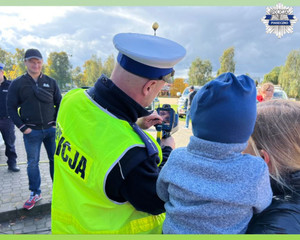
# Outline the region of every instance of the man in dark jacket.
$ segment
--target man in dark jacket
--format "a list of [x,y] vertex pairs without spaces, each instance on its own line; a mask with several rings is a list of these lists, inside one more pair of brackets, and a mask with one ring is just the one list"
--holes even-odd
[[16,172],[20,171],[20,170],[16,163],[17,156],[15,148],[15,138],[16,140],[14,125],[9,116],[7,112],[7,108],[6,106],[8,89],[12,81],[8,81],[4,75],[3,67],[4,69],[5,65],[2,63],[0,63],[0,130],[6,147],[5,154],[8,158],[7,162],[9,171]]
[[40,149],[43,142],[48,155],[50,166],[50,175],[53,180],[53,163],[55,148],[55,123],[58,109],[61,99],[61,93],[55,80],[45,75],[41,72],[43,63],[43,59],[41,53],[36,49],[28,49],[25,53],[25,64],[27,68],[27,72],[13,81],[8,92],[8,101],[7,105],[9,114],[14,123],[23,133],[24,142],[27,155],[27,170],[29,181],[30,198],[24,203],[24,208],[30,210],[41,197],[41,191],[40,186],[41,180],[39,168]]

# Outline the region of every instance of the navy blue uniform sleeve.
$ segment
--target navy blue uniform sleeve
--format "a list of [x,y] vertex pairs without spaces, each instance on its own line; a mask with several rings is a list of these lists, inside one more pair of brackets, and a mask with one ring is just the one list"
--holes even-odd
[[[157,166],[159,159],[157,155],[149,157],[145,148],[136,147],[127,152],[109,174],[107,180],[105,188],[108,197],[115,201],[122,202],[129,201],[137,210],[149,213],[155,215],[165,212],[164,203],[158,196],[156,190],[156,182],[161,168]],[[170,153],[170,149],[166,148],[166,151],[164,155],[164,162]]]
[[18,87],[18,83],[15,79],[10,85],[9,90],[8,88],[7,103],[7,107],[8,113],[10,117],[16,126],[23,132],[28,128],[23,122],[20,117],[18,113],[19,101]]
[[169,157],[170,154],[173,149],[169,146],[164,146],[162,149],[163,158],[162,162],[159,166],[160,169],[164,166]]

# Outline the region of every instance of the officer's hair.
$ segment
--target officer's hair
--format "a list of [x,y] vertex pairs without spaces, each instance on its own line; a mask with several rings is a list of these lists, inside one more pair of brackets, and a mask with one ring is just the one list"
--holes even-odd
[[286,176],[290,173],[300,170],[300,102],[288,100],[269,100],[271,101],[262,102],[257,105],[257,118],[251,141],[253,149],[258,155],[260,150],[265,150],[269,155],[270,160],[269,169],[271,177],[281,185],[290,188],[285,180]]

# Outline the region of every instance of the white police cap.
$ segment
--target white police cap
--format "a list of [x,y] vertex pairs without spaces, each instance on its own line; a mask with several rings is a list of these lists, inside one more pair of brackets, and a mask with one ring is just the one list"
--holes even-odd
[[3,70],[5,66],[5,64],[1,63],[0,64],[0,70]]
[[179,44],[173,41],[163,38],[157,36],[134,33],[120,33],[114,36],[113,41],[114,45],[119,52],[117,59],[118,63],[126,70],[136,75],[151,79],[162,79],[166,76],[174,72],[173,66],[181,60],[185,56],[186,52],[185,48]]

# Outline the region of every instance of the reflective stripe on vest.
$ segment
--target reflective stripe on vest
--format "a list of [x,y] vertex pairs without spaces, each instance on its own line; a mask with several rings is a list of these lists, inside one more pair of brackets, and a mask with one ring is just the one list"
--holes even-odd
[[[54,179],[52,201],[52,233],[57,234],[83,234],[92,233],[114,234],[161,233],[164,219],[164,214],[154,216],[144,212],[137,211],[132,205],[127,202],[123,203],[114,202],[107,197],[105,191],[105,184],[106,178],[111,169],[115,166],[128,150],[134,147],[145,147],[144,143],[127,122],[119,119],[108,112],[88,97],[83,89],[75,89],[66,94],[61,103],[57,121],[58,125],[57,132],[57,145],[54,162]],[[152,140],[157,146],[159,150],[159,155],[162,160],[161,149],[155,140],[149,135]]]

